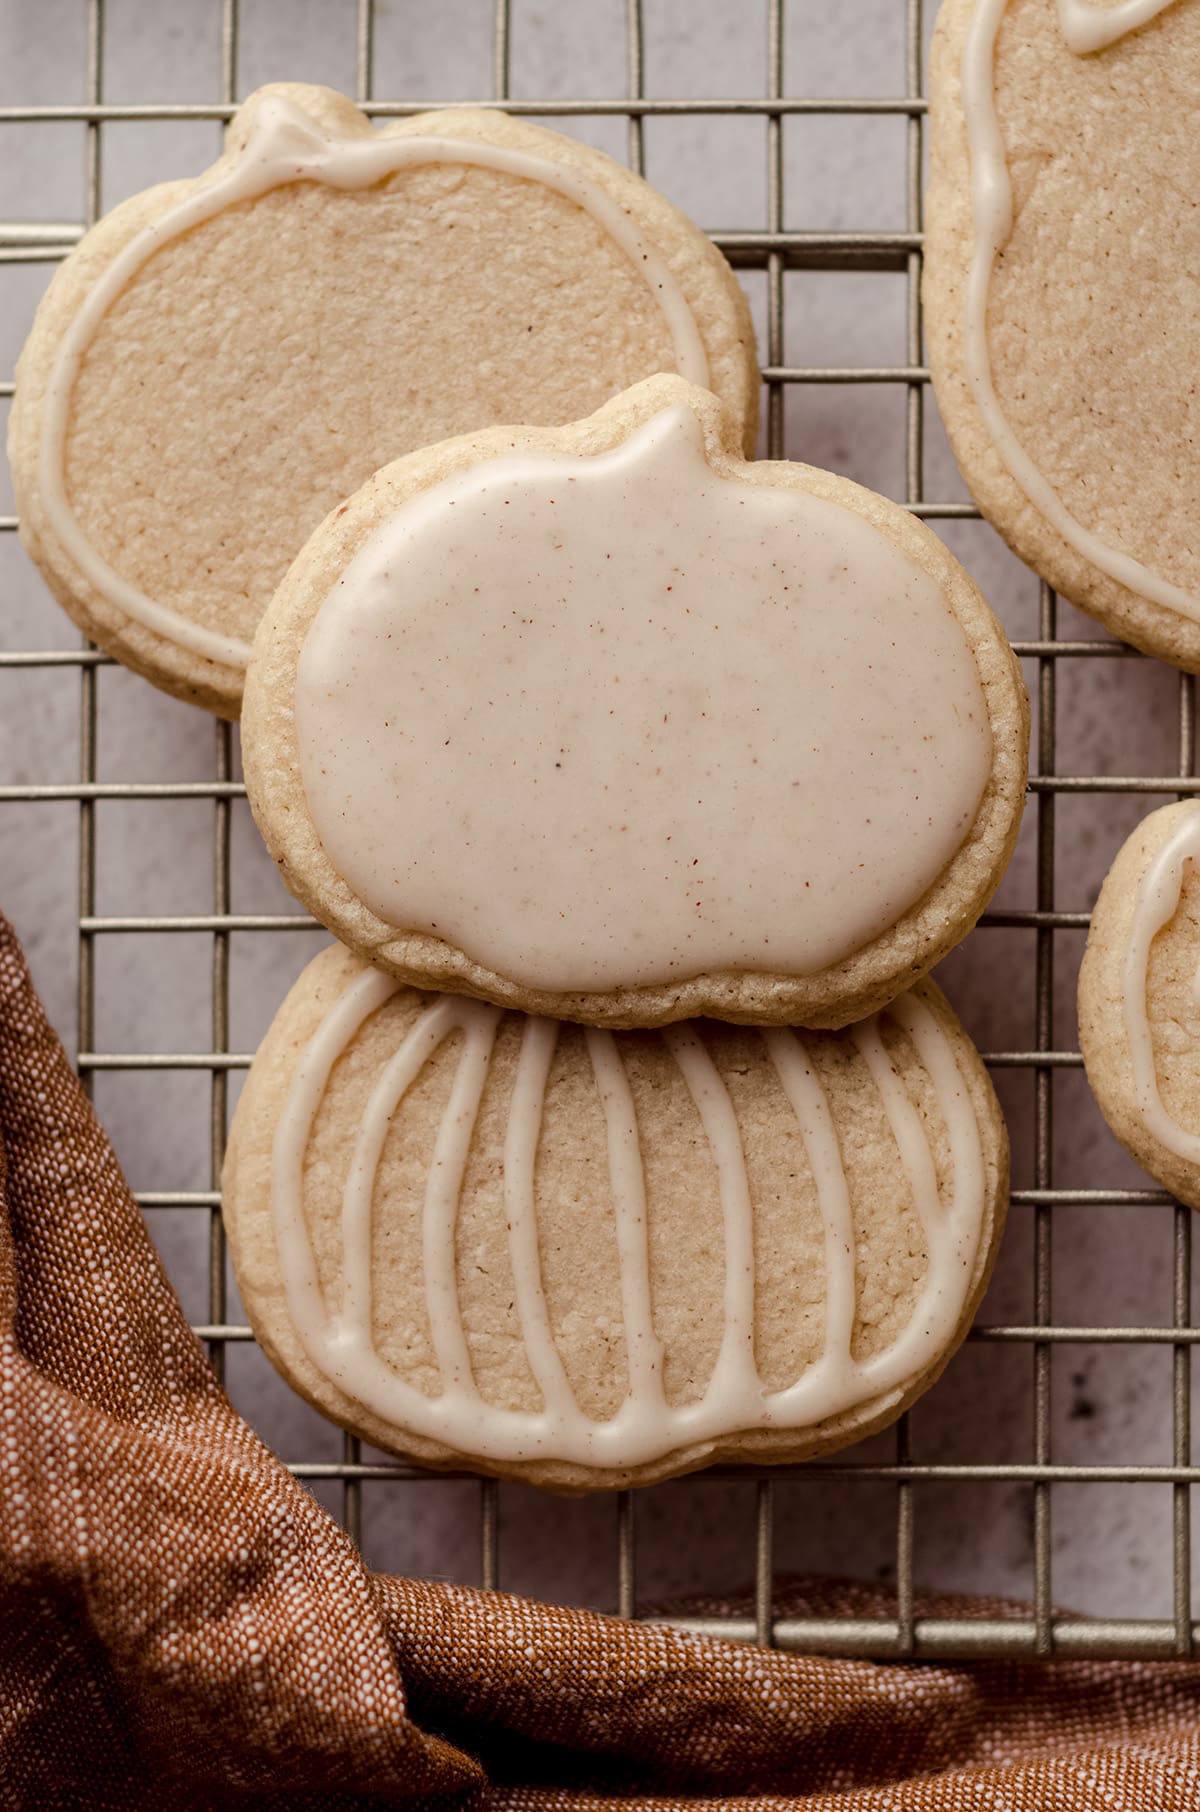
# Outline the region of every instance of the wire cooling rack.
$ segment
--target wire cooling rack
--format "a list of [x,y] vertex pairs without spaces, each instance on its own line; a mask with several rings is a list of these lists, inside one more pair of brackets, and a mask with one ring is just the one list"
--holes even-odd
[[[1053,1136],[1055,1081],[1080,1064],[1078,1051],[1055,1047],[1055,940],[1087,928],[1087,913],[1055,910],[1055,816],[1058,799],[1069,794],[1195,794],[1193,681],[1178,680],[1178,770],[1151,775],[1056,774],[1058,664],[1139,658],[1094,634],[1060,638],[1056,598],[1027,577],[1037,594],[1037,633],[1016,644],[1034,693],[1037,729],[1030,791],[1035,846],[1033,906],[989,912],[984,927],[1023,931],[1032,944],[1032,1047],[990,1052],[993,1071],[1021,1071],[1032,1085],[1032,1186],[1013,1191],[1013,1219],[1032,1219],[1032,1318],[977,1326],[973,1341],[1007,1345],[1028,1356],[1029,1454],[1020,1460],[922,1461],[914,1455],[908,1416],[893,1431],[891,1459],[852,1450],[833,1462],[767,1472],[725,1469],[754,1494],[753,1547],[743,1562],[754,1583],[751,1615],[693,1618],[686,1627],[747,1641],[856,1656],[1177,1656],[1190,1654],[1200,1626],[1192,1622],[1189,1493],[1200,1472],[1191,1462],[1190,1356],[1200,1332],[1191,1322],[1191,1216],[1161,1192],[1145,1188],[1055,1187]],[[784,91],[784,0],[741,7],[743,27],[760,33],[766,91],[752,99],[664,99],[645,93],[642,6],[628,0],[626,19],[627,96],[607,100],[519,98],[517,112],[546,119],[619,117],[627,122],[627,161],[642,170],[646,122],[668,115],[703,123],[733,115],[761,124],[766,156],[766,230],[712,233],[736,269],[765,275],[765,451],[785,454],[785,399],[792,386],[869,386],[876,395],[902,393],[905,411],[903,502],[934,524],[978,521],[970,504],[926,498],[926,385],[920,314],[922,164],[924,121],[921,0],[895,0],[903,21],[904,91],[878,99],[805,98]],[[281,938],[310,923],[294,914],[234,912],[231,888],[231,812],[244,791],[236,778],[236,731],[217,724],[213,773],[206,780],[105,779],[98,761],[98,688],[111,662],[88,645],[79,649],[13,648],[0,653],[0,670],[77,669],[80,770],[73,781],[2,780],[0,806],[58,803],[78,819],[78,1062],[85,1081],[111,1072],[197,1071],[208,1077],[209,1188],[141,1191],[146,1210],[185,1210],[207,1221],[207,1300],[197,1328],[222,1376],[230,1349],[251,1339],[250,1329],[231,1320],[218,1191],[232,1080],[250,1056],[230,1050],[232,937]],[[853,1482],[894,1494],[893,1605],[888,1615],[837,1619],[774,1615],[774,1552],[780,1491],[798,1481],[809,1495]],[[1060,1617],[1054,1607],[1052,1502],[1056,1486],[1154,1486],[1171,1498],[1171,1615]],[[914,1589],[914,1545],[920,1494],[934,1485],[1010,1486],[1021,1491],[1030,1518],[1028,1613],[997,1617],[919,1616]],[[903,231],[792,231],[785,226],[783,133],[790,116],[896,116],[904,130]],[[1056,1463],[1052,1449],[1051,1382],[1056,1348],[1166,1348],[1171,1356],[1170,1463]],[[1059,1211],[1104,1206],[1172,1218],[1171,1310],[1163,1325],[1059,1325],[1051,1312],[1051,1239]],[[220,0],[220,92],[206,103],[105,102],[105,0],[86,0],[86,97],[79,102],[0,106],[0,131],[43,132],[70,121],[87,133],[86,222],[25,221],[0,224],[0,267],[58,260],[100,211],[102,141],[111,122],[227,119],[238,91],[238,0]],[[212,893],[207,912],[115,916],[97,912],[98,810],[107,801],[201,801],[211,813]],[[109,941],[154,934],[196,937],[211,944],[209,1048],[135,1052],[104,1049],[95,1035],[98,955]],[[897,364],[798,366],[785,363],[785,276],[797,272],[897,272],[906,284],[905,352]],[[334,1489],[345,1526],[359,1536],[366,1495],[420,1479],[422,1491],[445,1491],[448,1482],[400,1463],[368,1458],[348,1435],[337,1461],[298,1461],[293,1470],[326,1496]],[[420,111],[432,103],[375,94],[373,0],[349,0],[343,20],[354,33],[358,99],[379,118]],[[636,1496],[624,1492],[613,1499],[614,1608],[636,1614],[639,1545]],[[500,1487],[477,1480],[478,1504],[478,1577],[487,1587],[502,1583]],[[498,0],[489,19],[494,90],[480,104],[503,104],[509,94],[511,5]],[[986,1513],[979,1513],[978,1540],[988,1540]],[[939,1584],[936,1556],[924,1583]]]

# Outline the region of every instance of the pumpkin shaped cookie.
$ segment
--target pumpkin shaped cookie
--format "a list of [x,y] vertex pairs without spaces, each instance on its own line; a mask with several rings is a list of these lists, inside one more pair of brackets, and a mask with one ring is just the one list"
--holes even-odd
[[751,1023],[843,1024],[880,1006],[934,964],[974,924],[1011,854],[1024,796],[1028,703],[1010,647],[978,590],[941,542],[902,508],[843,480],[793,463],[744,461],[738,424],[708,392],[659,376],[567,429],[497,428],[427,449],[376,474],[306,545],[263,619],[247,681],[243,750],[250,805],[288,886],[350,948],[413,985],[453,989],[530,1011],[614,1026],[655,1025],[704,1013]]
[[1080,1041],[1090,1087],[1114,1134],[1150,1175],[1193,1208],[1200,1205],[1200,803],[1191,801],[1160,808],[1143,820],[1119,851],[1096,902],[1078,984]]
[[928,355],[938,402],[960,469],[985,515],[1034,571],[1124,639],[1187,670],[1200,670],[1200,461],[1200,404],[1193,375],[1200,275],[1200,147],[1190,100],[1200,84],[1200,4],[1192,0],[943,0],[930,58],[931,160],[923,295]]
[[475,1467],[569,1491],[649,1483],[722,1458],[791,1461],[842,1446],[891,1420],[934,1380],[965,1332],[986,1284],[1007,1204],[1008,1149],[1002,1118],[979,1057],[934,984],[925,981],[876,1019],[837,1034],[695,1022],[656,1032],[614,1034],[506,1012],[467,998],[419,994],[335,946],[308,965],[259,1050],[235,1114],[223,1181],[224,1211],[241,1294],[259,1340],[292,1386],[345,1427],[427,1465]]
[[374,127],[345,97],[325,88],[282,83],[256,91],[235,114],[221,160],[196,179],[162,184],[120,205],[86,235],[53,279],[19,364],[9,440],[23,540],[56,596],[93,640],[168,691],[236,717],[249,647],[261,612],[300,546],[330,508],[388,460],[443,437],[503,420],[569,422],[655,370],[677,370],[721,394],[753,445],[759,377],[747,306],[729,267],[705,236],[649,186],[594,149],[497,113],[458,108]]

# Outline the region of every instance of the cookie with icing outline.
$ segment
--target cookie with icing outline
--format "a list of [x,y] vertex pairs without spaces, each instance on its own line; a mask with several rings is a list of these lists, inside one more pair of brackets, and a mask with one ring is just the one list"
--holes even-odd
[[701,231],[642,180],[588,146],[495,112],[458,108],[374,126],[347,98],[326,88],[278,83],[252,94],[232,119],[223,156],[198,178],[161,184],[121,204],[90,230],[54,277],[19,363],[9,440],[23,541],[55,595],[89,637],[168,692],[236,718],[248,649],[260,614],[295,553],[329,509],[390,459],[452,434],[507,420],[571,422],[649,372],[678,369],[722,395],[752,448],[760,380],[748,307],[728,264]]
[[1200,467],[1196,459],[1199,403],[1191,378],[1200,259],[1200,223],[1190,197],[1200,183],[1200,155],[1184,96],[1200,81],[1200,7],[1195,0],[1130,0],[1105,8],[1084,0],[943,0],[930,58],[931,154],[924,289],[927,352],[938,402],[959,466],[982,511],[1019,555],[1056,589],[1125,640],[1184,669],[1200,670]]
[[345,944],[413,985],[462,991],[530,1011],[612,1026],[656,1025],[703,1014],[752,1023],[847,1024],[897,995],[966,933],[991,895],[1015,842],[1026,780],[1027,700],[1011,649],[977,588],[939,540],[903,508],[835,476],[789,462],[744,462],[737,423],[708,392],[659,376],[567,429],[495,429],[427,449],[380,472],[308,542],[263,618],[247,680],[242,751],[251,809],[288,886]]
[[1200,803],[1189,801],[1160,808],[1143,820],[1123,845],[1104,882],[1094,910],[1078,985],[1080,1040],[1089,1084],[1110,1128],[1132,1156],[1154,1179],[1192,1207],[1200,1207],[1200,922]]
[[877,1019],[836,1034],[694,1022],[657,1033],[610,1033],[505,1012],[469,999],[413,992],[335,945],[302,972],[262,1044],[235,1113],[223,1179],[224,1215],[242,1298],[258,1339],[287,1381],[323,1412],[371,1442],[436,1467],[468,1466],[571,1492],[650,1483],[722,1459],[783,1463],[834,1450],[891,1421],[934,1381],[975,1315],[1000,1238],[1007,1201],[1008,1153],[1004,1123],[981,1060],[938,989],[925,980]]

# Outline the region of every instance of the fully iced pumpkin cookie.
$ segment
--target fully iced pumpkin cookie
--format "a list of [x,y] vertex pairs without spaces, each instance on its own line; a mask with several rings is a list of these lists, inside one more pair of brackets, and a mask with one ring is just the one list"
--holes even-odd
[[737,421],[710,395],[666,377],[650,380],[569,429],[503,429],[455,440],[390,466],[329,517],[298,558],[263,620],[248,677],[242,747],[251,807],[288,886],[346,944],[403,979],[600,1025],[653,1025],[705,1013],[755,1023],[842,1024],[873,1010],[925,971],[970,928],[996,884],[1016,836],[1025,783],[1027,700],[1010,647],[975,586],[937,538],[894,503],[800,464],[743,461]]
[[1087,0],[943,0],[930,62],[932,142],[924,290],[928,355],[941,411],[960,467],[981,508],[1020,556],[1061,592],[1127,641],[1189,670],[1200,670],[1200,464],[1196,457],[1200,412],[1193,374],[1200,277],[1200,147],[1188,98],[1200,83],[1200,4],[1195,0],[1127,0],[1106,7]]
[[1079,980],[1080,1038],[1089,1084],[1112,1131],[1139,1164],[1183,1201],[1200,1208],[1200,803],[1189,802],[1160,808],[1140,824],[1121,849],[1105,881],[1095,908]]
[[224,1211],[243,1301],[259,1339],[289,1382],[326,1413],[373,1442],[436,1466],[467,1465],[572,1491],[649,1482],[722,1458],[790,1461],[843,1445],[892,1419],[935,1378],[966,1330],[986,1283],[1006,1211],[1008,1156],[1003,1120],[979,1057],[934,984],[925,981],[877,1018],[836,1035],[694,1022],[657,1033],[611,1033],[510,1013],[466,998],[417,993],[335,946],[305,969],[266,1036],[238,1105],[224,1175]]
[[23,539],[54,593],[91,638],[168,691],[236,717],[250,642],[263,607],[312,528],[376,469],[412,448],[494,422],[571,422],[644,375],[675,370],[721,394],[752,446],[759,374],[746,302],[723,257],[693,224],[642,181],[590,147],[496,113],[455,109],[374,127],[348,100],[328,89],[283,83],[256,91],[233,118],[224,156],[198,179],[162,184],[120,205],[85,236],[52,282],[19,365],[9,439]]

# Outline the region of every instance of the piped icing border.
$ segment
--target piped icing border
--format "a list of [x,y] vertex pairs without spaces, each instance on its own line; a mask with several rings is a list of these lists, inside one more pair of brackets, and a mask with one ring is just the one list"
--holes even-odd
[[1077,55],[1086,55],[1108,47],[1124,36],[1151,20],[1172,4],[1175,0],[1119,0],[1118,4],[1106,7],[1097,6],[1090,0],[1057,0],[1060,25],[1069,48]]
[[1186,862],[1200,859],[1200,804],[1182,820],[1154,856],[1139,885],[1122,970],[1122,1011],[1129,1048],[1136,1108],[1146,1130],[1166,1148],[1187,1162],[1200,1164],[1200,1137],[1179,1126],[1163,1103],[1157,1080],[1147,998],[1150,950],[1156,935],[1174,918],[1180,904]]
[[[1077,521],[1024,449],[1007,420],[994,388],[987,338],[987,306],[994,264],[1013,231],[1012,190],[995,98],[994,66],[996,41],[1009,0],[978,0],[967,33],[962,66],[962,96],[968,138],[974,242],[967,284],[965,315],[966,370],[974,399],[995,446],[1013,478],[1059,535],[1098,569],[1139,596],[1200,621],[1200,598],[1152,572],[1146,565],[1112,547]],[[1080,56],[1104,49],[1164,11],[1175,0],[1129,0],[1105,10],[1085,0],[1056,0],[1061,28],[1069,49]]]
[[[588,1029],[585,1040],[606,1123],[628,1361],[628,1396],[612,1418],[594,1421],[579,1408],[555,1346],[541,1276],[532,1184],[546,1085],[558,1035],[557,1022],[526,1018],[504,1144],[504,1197],[516,1301],[530,1368],[544,1401],[540,1412],[507,1410],[485,1402],[474,1379],[455,1282],[455,1231],[463,1178],[501,1013],[493,1005],[447,996],[422,1011],[378,1076],[362,1120],[344,1190],[341,1226],[344,1283],[340,1307],[332,1306],[320,1281],[303,1204],[304,1156],[332,1070],[367,1021],[402,985],[369,969],[347,986],[301,1054],[275,1132],[271,1171],[271,1210],[285,1299],[300,1345],[318,1372],[385,1423],[490,1462],[558,1461],[617,1469],[647,1464],[683,1446],[750,1430],[807,1427],[904,1387],[935,1361],[957,1329],[972,1289],[986,1203],[986,1177],[980,1131],[971,1095],[950,1041],[926,1004],[908,994],[886,1010],[908,1038],[932,1081],[949,1137],[952,1178],[949,1203],[942,1202],[927,1130],[886,1051],[877,1016],[851,1033],[882,1101],[929,1249],[927,1270],[906,1326],[890,1344],[864,1361],[851,1357],[855,1304],[855,1248],[849,1187],[826,1090],[795,1033],[777,1028],[760,1034],[809,1152],[822,1220],[827,1280],[824,1350],[792,1385],[773,1392],[763,1386],[756,1364],[753,1220],[744,1152],[732,1100],[695,1028],[678,1025],[659,1035],[679,1066],[716,1163],[724,1223],[724,1329],[715,1366],[700,1400],[673,1406],[663,1394],[663,1350],[653,1322],[644,1175],[633,1099],[618,1043],[611,1033]],[[462,1039],[452,1091],[438,1131],[426,1188],[422,1224],[426,1302],[442,1394],[427,1397],[384,1362],[373,1345],[370,1268],[371,1194],[391,1115],[434,1051],[456,1032]]]
[[490,167],[543,185],[588,211],[620,248],[653,293],[672,336],[679,374],[705,388],[710,373],[703,342],[685,295],[666,260],[639,232],[627,212],[598,184],[569,167],[510,147],[483,141],[425,136],[333,137],[294,104],[274,94],[259,102],[245,150],[220,177],[188,196],[134,236],[92,284],[63,337],[48,379],[39,460],[40,489],[47,517],[65,550],[97,590],[143,626],[206,658],[237,670],[245,670],[251,650],[246,642],[205,628],[148,596],[114,570],[88,541],[66,495],[65,453],[70,400],[82,359],[107,310],[150,257],[166,244],[238,202],[253,200],[273,189],[297,181],[315,181],[342,190],[366,189],[403,169],[433,162]]

